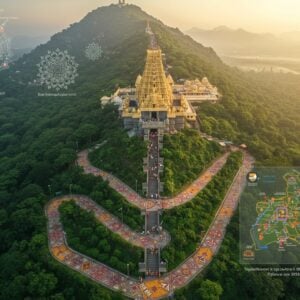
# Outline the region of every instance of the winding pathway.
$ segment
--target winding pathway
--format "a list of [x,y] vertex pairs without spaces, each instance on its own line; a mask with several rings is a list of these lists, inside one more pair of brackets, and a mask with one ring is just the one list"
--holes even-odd
[[[56,198],[49,202],[46,208],[46,213],[48,220],[48,234],[50,251],[54,258],[72,269],[113,290],[118,291],[131,298],[138,299],[160,299],[172,294],[175,290],[184,286],[197,276],[212,260],[213,256],[218,252],[224,238],[227,226],[238,204],[239,198],[245,184],[246,175],[252,168],[254,160],[248,153],[244,152],[242,165],[217,212],[210,226],[196,251],[174,270],[157,279],[151,279],[140,282],[133,278],[127,276],[73,250],[67,244],[62,226],[60,222],[58,209],[63,201],[68,201],[72,198],[83,208],[95,212],[96,217],[106,226],[133,244],[143,246],[155,242],[150,236],[146,243],[142,236],[133,232],[126,226],[120,227],[118,219],[109,214],[102,208],[86,197],[78,195]],[[86,173],[100,176],[109,181],[109,185],[120,193],[131,203],[142,209],[153,210],[162,208],[167,209],[180,205],[189,201],[202,190],[226,163],[229,153],[225,154],[215,162],[187,189],[174,198],[155,201],[142,198],[118,179],[111,175],[90,165],[88,158],[88,150],[79,153],[77,162],[83,168]],[[164,244],[167,240],[167,235],[160,242]]]
[[166,231],[162,231],[160,235],[147,235],[135,232],[125,224],[116,217],[107,211],[88,197],[83,195],[68,195],[55,198],[49,203],[47,209],[47,213],[51,212],[52,215],[48,217],[50,217],[49,224],[51,223],[53,213],[56,217],[59,214],[58,209],[63,202],[67,202],[73,200],[78,206],[87,211],[93,212],[97,220],[98,220],[107,228],[113,232],[121,236],[125,240],[135,246],[143,248],[151,248],[158,245],[163,248],[168,244],[170,240],[170,236]]
[[171,209],[177,206],[183,205],[193,199],[212,179],[224,166],[230,153],[228,152],[224,154],[219,158],[214,161],[211,166],[206,169],[196,180],[183,191],[176,196],[172,198],[160,199],[156,200],[143,198],[127,185],[120,180],[116,177],[102,170],[92,166],[88,158],[89,150],[84,150],[78,154],[77,164],[81,166],[86,174],[92,174],[95,176],[101,176],[103,179],[108,181],[111,188],[115,190],[125,198],[132,204],[143,210]]

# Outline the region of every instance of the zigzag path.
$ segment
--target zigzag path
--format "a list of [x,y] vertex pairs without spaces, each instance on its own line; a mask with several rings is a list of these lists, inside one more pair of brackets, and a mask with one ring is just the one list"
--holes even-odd
[[228,152],[224,154],[219,158],[214,161],[212,165],[208,168],[190,185],[183,191],[174,197],[165,199],[158,199],[156,200],[143,198],[127,185],[120,180],[116,177],[96,167],[92,166],[88,158],[89,150],[84,150],[78,154],[77,164],[81,166],[86,174],[92,174],[95,176],[101,176],[105,180],[109,182],[109,186],[115,190],[124,197],[127,201],[136,206],[142,210],[147,210],[149,211],[154,210],[165,209],[163,210],[171,209],[177,206],[182,205],[191,200],[201,191],[224,166],[230,153]]
[[[88,277],[98,283],[112,290],[121,292],[129,298],[138,299],[161,299],[173,294],[174,290],[178,289],[186,285],[200,273],[212,260],[218,251],[224,238],[227,226],[237,207],[240,195],[245,184],[246,175],[252,168],[254,161],[253,157],[247,152],[243,152],[243,162],[219,208],[210,226],[196,251],[180,265],[175,269],[159,278],[141,281],[121,273],[72,249],[68,246],[63,228],[60,219],[58,208],[63,202],[73,200],[82,208],[94,212],[96,217],[101,223],[112,231],[118,234],[127,241],[137,246],[145,248],[157,243],[165,247],[170,238],[166,232],[162,232],[161,236],[146,236],[133,231],[86,196],[74,195],[55,198],[49,202],[46,208],[46,215],[48,219],[48,236],[50,252],[55,259],[72,269]],[[191,200],[211,181],[212,177],[218,173],[226,163],[229,153],[225,154],[218,159],[185,190],[173,198],[155,200],[142,198],[119,179],[91,165],[88,159],[88,149],[78,154],[77,163],[83,168],[85,173],[99,176],[108,181],[110,186],[122,195],[129,202],[143,210],[169,209],[183,204]]]

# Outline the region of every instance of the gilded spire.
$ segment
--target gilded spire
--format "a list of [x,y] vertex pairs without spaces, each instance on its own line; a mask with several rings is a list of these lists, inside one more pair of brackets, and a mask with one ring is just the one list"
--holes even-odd
[[136,94],[134,95],[127,89],[122,89],[123,99],[123,104],[121,110],[125,128],[128,129],[133,129],[137,132],[148,134],[150,129],[160,129],[167,132],[184,129],[186,122],[193,124],[196,120],[196,113],[184,94],[185,86],[176,84],[170,74],[167,76],[164,68],[162,51],[157,42],[154,34],[150,26],[148,21],[145,31],[150,38],[150,43],[147,52],[146,62],[143,74],[138,76],[135,83],[135,88]]
[[162,61],[162,53],[160,49],[148,49],[146,63],[142,78],[139,81],[137,88],[137,97],[139,100],[141,108],[169,108],[172,104],[172,89],[169,82],[166,77]]
[[158,45],[154,34],[150,26],[149,22],[147,22],[146,33],[150,35],[150,45],[147,51],[147,56],[145,68],[143,74],[143,76],[138,78],[137,93],[137,98],[139,99],[140,107],[143,108],[156,109],[160,108],[169,109],[172,105],[172,85],[171,87],[170,82],[166,77],[162,59],[162,54],[161,50]]

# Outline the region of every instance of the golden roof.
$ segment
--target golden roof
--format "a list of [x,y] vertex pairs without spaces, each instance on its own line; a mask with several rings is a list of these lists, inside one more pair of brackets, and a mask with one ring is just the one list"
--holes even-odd
[[173,99],[172,88],[170,82],[166,77],[162,61],[162,54],[161,49],[148,49],[146,63],[144,71],[142,78],[138,78],[137,95],[141,109],[154,108],[165,108],[169,109],[172,105],[172,97]]

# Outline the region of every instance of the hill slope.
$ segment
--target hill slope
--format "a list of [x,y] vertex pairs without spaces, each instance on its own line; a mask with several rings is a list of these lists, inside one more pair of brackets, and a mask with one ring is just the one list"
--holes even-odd
[[[43,89],[40,87],[28,86],[27,82],[33,82],[37,77],[37,65],[40,61],[40,57],[55,49],[67,50],[75,58],[79,65],[79,76],[76,81],[76,85],[70,86],[69,91],[77,93],[77,97],[71,101],[75,102],[86,96],[97,97],[106,92],[112,92],[116,84],[127,85],[134,84],[137,74],[143,69],[148,39],[144,32],[146,20],[150,20],[154,31],[167,58],[167,63],[172,66],[171,73],[175,78],[191,78],[207,76],[214,85],[218,86],[224,97],[221,105],[209,108],[204,108],[205,116],[201,115],[204,120],[203,130],[215,132],[217,135],[229,138],[239,143],[247,143],[258,159],[270,163],[274,163],[273,156],[276,156],[277,164],[297,164],[299,156],[299,129],[298,114],[300,107],[296,91],[300,81],[300,77],[294,76],[289,82],[294,82],[294,87],[290,87],[282,93],[274,92],[273,87],[266,87],[264,80],[249,76],[227,66],[222,62],[211,48],[204,47],[176,29],[165,26],[159,21],[148,15],[136,6],[130,5],[120,8],[116,4],[93,11],[89,14],[79,23],[74,24],[67,29],[51,38],[50,42],[39,47],[21,59],[9,70],[0,74],[0,90],[4,90],[9,98],[22,93],[23,100],[27,95],[30,99]],[[103,48],[104,52],[102,59],[95,62],[89,61],[84,54],[85,46],[94,41],[99,42]]]
[[[272,162],[276,159],[280,163],[292,163],[299,159],[299,131],[297,95],[287,90],[283,96],[280,91],[272,92],[272,84],[265,86],[264,79],[247,77],[240,72],[225,66],[212,49],[203,47],[176,29],[167,27],[135,6],[130,5],[123,8],[114,5],[97,9],[92,12],[80,22],[57,34],[45,45],[40,46],[14,63],[10,69],[0,73],[0,91],[7,94],[0,96],[0,226],[0,270],[0,299],[44,298],[51,299],[120,299],[120,296],[109,292],[65,268],[51,259],[47,246],[46,231],[46,222],[43,208],[48,198],[56,192],[68,193],[72,183],[73,192],[87,193],[95,188],[96,183],[94,179],[88,176],[83,176],[80,170],[73,164],[76,154],[77,147],[82,148],[96,141],[112,135],[121,124],[115,109],[110,107],[103,109],[99,108],[99,97],[113,91],[116,84],[127,85],[134,82],[137,75],[143,68],[148,41],[145,31],[146,20],[150,20],[162,48],[167,56],[168,64],[173,65],[172,74],[175,78],[208,76],[212,83],[218,86],[224,98],[221,104],[214,106],[204,106],[199,114],[203,120],[203,129],[221,136],[226,136],[238,142],[248,142],[251,149],[259,159]],[[45,88],[31,84],[37,77],[37,65],[47,52],[58,48],[68,51],[76,60],[79,65],[77,83],[70,86],[68,91],[77,95],[73,97],[38,97],[38,93],[47,91]],[[99,61],[91,62],[84,56],[84,50],[88,44],[95,41],[100,43],[104,51],[103,57]],[[291,106],[291,110],[287,110],[287,104]],[[238,277],[231,280],[238,282]]]

